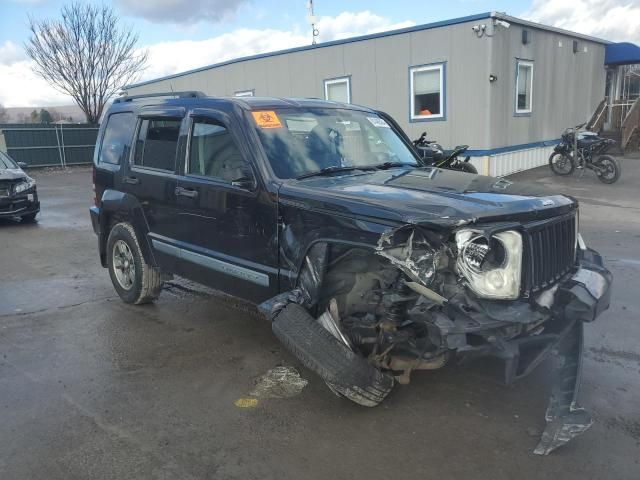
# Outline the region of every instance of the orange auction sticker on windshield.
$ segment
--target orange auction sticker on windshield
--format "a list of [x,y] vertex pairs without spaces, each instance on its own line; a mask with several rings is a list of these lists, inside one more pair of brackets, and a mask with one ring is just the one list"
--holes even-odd
[[255,121],[258,126],[265,129],[278,128],[282,128],[282,125],[278,117],[274,111],[253,111],[252,114]]

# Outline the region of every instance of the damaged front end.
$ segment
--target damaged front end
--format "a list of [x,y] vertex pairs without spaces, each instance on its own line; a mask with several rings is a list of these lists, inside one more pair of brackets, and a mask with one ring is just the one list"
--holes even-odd
[[462,226],[455,231],[437,232],[413,224],[386,231],[372,250],[348,245],[316,244],[308,251],[297,287],[260,306],[273,319],[289,302],[303,305],[336,338],[351,350],[363,356],[379,370],[391,373],[399,383],[408,383],[413,370],[441,368],[453,359],[464,362],[482,356],[493,356],[505,362],[504,380],[508,384],[528,374],[550,354],[554,353],[556,364],[554,385],[546,416],[547,426],[534,453],[547,454],[588,428],[592,423],[590,416],[576,404],[582,358],[582,322],[593,320],[609,306],[611,277],[598,254],[586,248],[577,234],[575,215],[571,215],[529,224],[501,224]]

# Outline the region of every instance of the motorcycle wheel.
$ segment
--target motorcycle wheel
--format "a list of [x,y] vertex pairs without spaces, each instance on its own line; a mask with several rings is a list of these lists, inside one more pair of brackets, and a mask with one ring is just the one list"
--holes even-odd
[[464,172],[475,174],[478,174],[476,167],[472,164],[468,162],[462,162],[460,166],[460,170]]
[[568,156],[558,152],[553,152],[549,158],[549,165],[552,171],[557,175],[564,176],[569,175],[574,172],[575,166],[572,158]]
[[606,184],[613,184],[618,180],[621,174],[621,164],[613,157],[608,155],[604,155],[599,157],[594,166],[597,168],[596,173],[599,180]]

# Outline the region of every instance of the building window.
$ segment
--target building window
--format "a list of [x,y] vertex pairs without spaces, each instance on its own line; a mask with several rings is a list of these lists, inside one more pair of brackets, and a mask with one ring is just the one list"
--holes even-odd
[[237,97],[253,97],[255,94],[255,90],[246,90],[242,91],[238,91],[234,93],[234,96]]
[[411,120],[435,120],[444,118],[444,64],[436,64],[410,68],[411,113]]
[[324,81],[325,100],[326,100],[344,103],[351,103],[351,94],[350,77],[343,77],[341,78],[329,79]]
[[517,61],[516,82],[515,114],[530,114],[532,111],[532,100],[533,78],[533,62],[519,60]]

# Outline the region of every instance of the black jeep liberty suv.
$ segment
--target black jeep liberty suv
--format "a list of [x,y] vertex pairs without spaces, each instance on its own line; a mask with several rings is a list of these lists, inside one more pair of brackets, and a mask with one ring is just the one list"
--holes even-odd
[[133,305],[153,301],[161,292],[163,280],[175,273],[257,304],[284,345],[306,366],[321,376],[334,393],[366,406],[376,406],[391,391],[394,382],[407,383],[413,370],[441,368],[451,361],[489,355],[504,360],[506,384],[531,372],[548,354],[554,353],[556,378],[546,415],[547,427],[535,452],[545,455],[588,428],[593,420],[576,402],[581,370],[583,323],[592,321],[609,306],[612,277],[597,253],[586,247],[578,232],[578,203],[573,198],[503,179],[433,168],[422,164],[409,139],[390,116],[367,108],[312,99],[254,98],[211,98],[194,91],[117,98],[107,113],[101,127],[94,160],[95,204],[90,210],[102,262],[122,300]]

